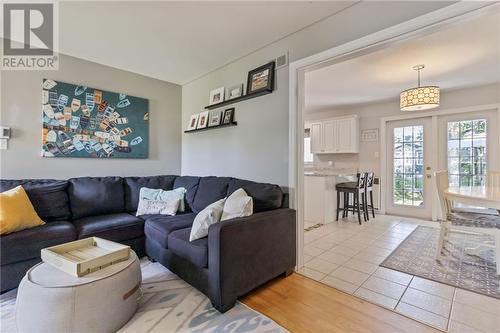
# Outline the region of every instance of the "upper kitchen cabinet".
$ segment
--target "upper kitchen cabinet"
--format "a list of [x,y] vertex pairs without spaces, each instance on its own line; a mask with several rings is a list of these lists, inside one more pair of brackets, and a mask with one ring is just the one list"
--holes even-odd
[[337,118],[332,118],[310,123],[309,125],[311,130],[311,149],[312,153],[317,154],[355,153],[359,153],[359,119],[357,115],[353,116]]
[[310,143],[311,151],[313,154],[321,152],[323,148],[323,140],[322,135],[323,131],[322,127],[322,123],[314,123],[310,124]]

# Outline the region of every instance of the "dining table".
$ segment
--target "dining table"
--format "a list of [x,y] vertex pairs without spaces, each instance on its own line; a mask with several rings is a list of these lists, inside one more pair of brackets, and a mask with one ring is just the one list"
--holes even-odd
[[460,203],[466,205],[495,209],[500,211],[500,187],[449,187],[444,191],[444,195],[446,199],[452,202],[456,203]]

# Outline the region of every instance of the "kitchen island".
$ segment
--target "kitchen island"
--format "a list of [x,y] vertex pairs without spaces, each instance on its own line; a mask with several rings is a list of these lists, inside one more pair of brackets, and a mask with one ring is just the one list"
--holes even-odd
[[337,193],[335,188],[336,184],[349,181],[356,181],[356,174],[353,172],[329,171],[312,171],[304,173],[304,220],[308,225],[313,224],[325,224],[335,221],[336,213],[336,199]]

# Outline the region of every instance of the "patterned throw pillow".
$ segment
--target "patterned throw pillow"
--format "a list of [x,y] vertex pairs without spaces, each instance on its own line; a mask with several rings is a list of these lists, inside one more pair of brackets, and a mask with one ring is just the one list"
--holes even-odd
[[159,189],[152,189],[144,187],[140,189],[138,209],[136,215],[137,216],[149,214],[176,215],[177,211],[182,211],[183,205],[180,204],[184,202],[184,195],[186,191],[184,188],[179,188],[170,191],[166,191]]

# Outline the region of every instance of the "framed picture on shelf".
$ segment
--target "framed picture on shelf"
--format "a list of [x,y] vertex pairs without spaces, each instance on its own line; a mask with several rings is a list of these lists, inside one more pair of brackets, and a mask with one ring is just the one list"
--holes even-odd
[[187,130],[189,131],[192,130],[196,129],[198,124],[199,114],[193,114],[192,116],[191,114],[190,120],[188,124]]
[[217,126],[221,124],[222,112],[223,111],[215,111],[210,114],[210,117],[208,126],[211,127]]
[[274,83],[275,61],[269,63],[252,70],[248,73],[247,84],[247,94],[251,94],[263,91],[273,91]]
[[199,114],[199,118],[197,128],[198,129],[206,128],[208,124],[209,111],[204,111]]
[[236,85],[229,88],[228,89],[227,100],[229,100],[242,96],[243,90],[243,83]]
[[235,108],[229,108],[224,111],[224,115],[222,124],[229,124],[233,123],[234,119],[234,114]]
[[210,94],[209,105],[212,105],[220,103],[224,101],[224,97],[225,89],[224,87],[221,87],[210,91]]

